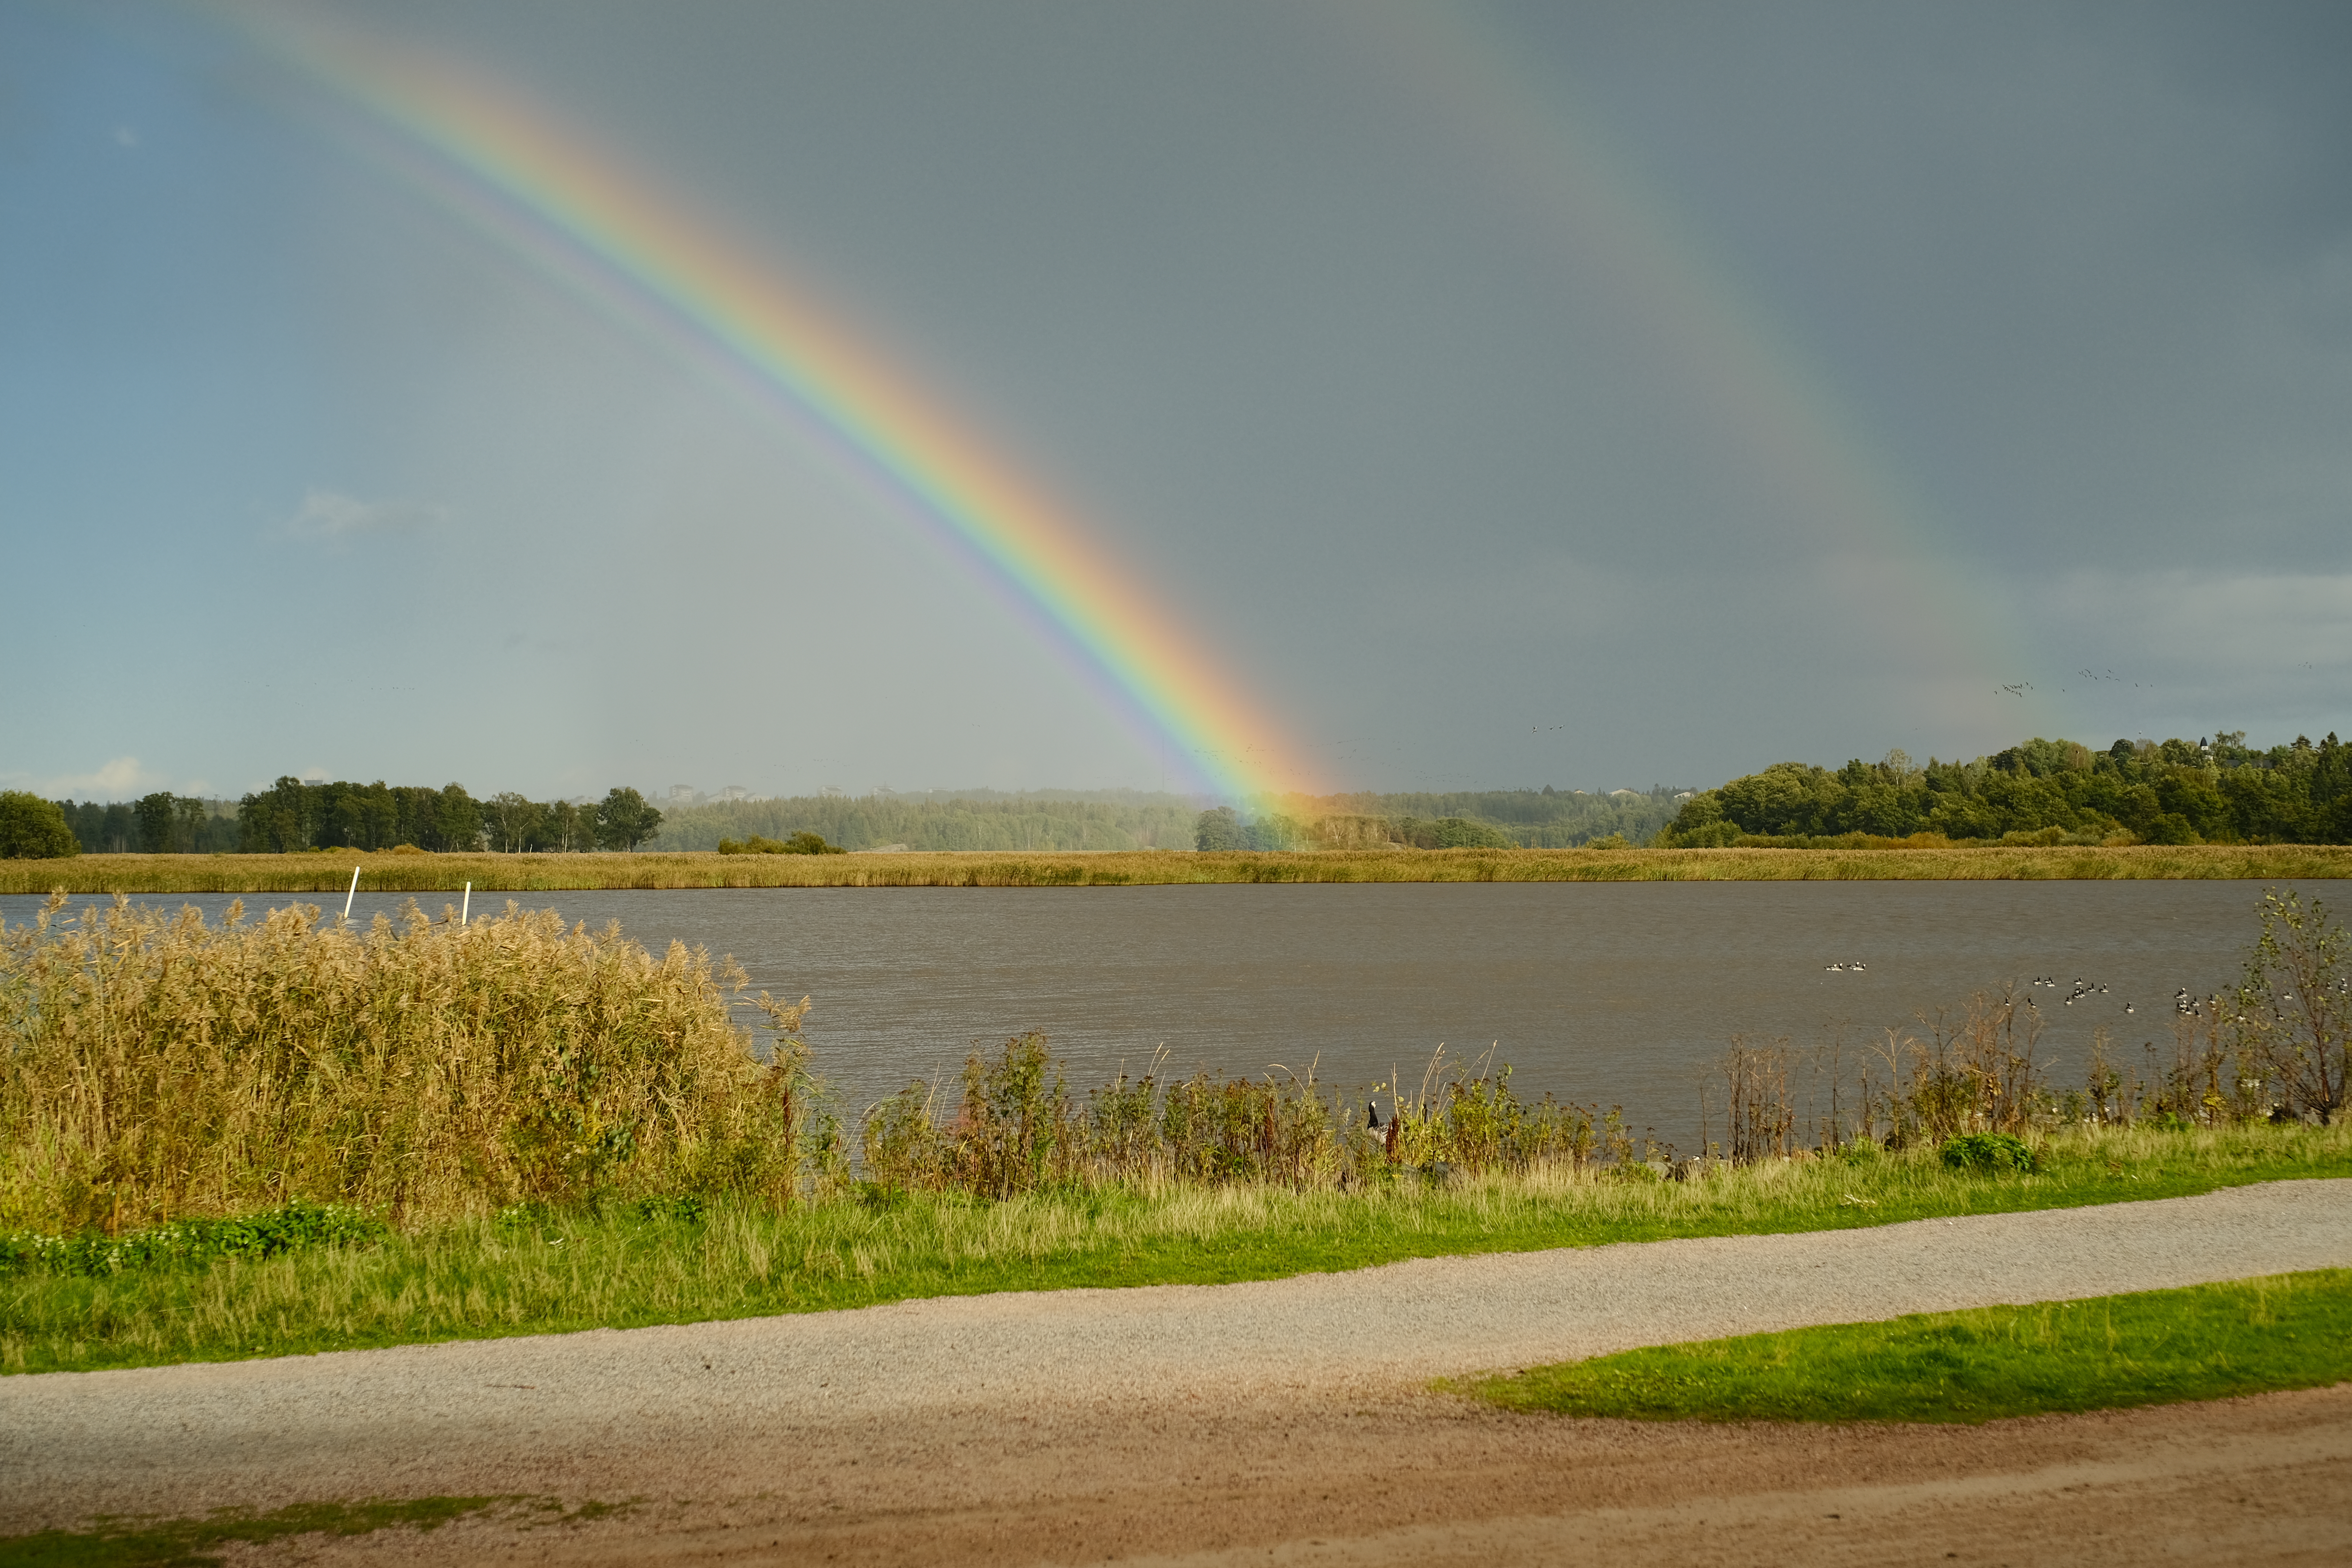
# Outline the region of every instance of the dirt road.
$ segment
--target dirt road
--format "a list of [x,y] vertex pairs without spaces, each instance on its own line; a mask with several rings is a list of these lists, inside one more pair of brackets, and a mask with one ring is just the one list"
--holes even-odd
[[2276,1184],[2189,1199],[1795,1236],[1728,1238],[1424,1262],[1261,1284],[957,1299],[842,1313],[205,1366],[0,1379],[0,1529],[12,1532],[113,1512],[185,1512],[320,1499],[490,1493],[637,1501],[621,1517],[552,1526],[525,1509],[443,1528],[300,1547],[320,1561],[1063,1563],[1102,1561],[1538,1563],[2148,1562],[2177,1552],[2227,1561],[2352,1563],[2352,1389],[1975,1428],[1716,1428],[1510,1417],[1425,1392],[1428,1378],[1729,1332],[2167,1286],[2352,1262],[2352,1182]]

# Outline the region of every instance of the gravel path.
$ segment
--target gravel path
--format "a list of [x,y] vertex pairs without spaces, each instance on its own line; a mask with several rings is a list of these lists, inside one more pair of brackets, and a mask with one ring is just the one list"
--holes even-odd
[[1134,1430],[1191,1414],[1248,1409],[1284,1422],[1412,1399],[1429,1377],[1569,1359],[1632,1346],[1981,1304],[2089,1296],[2352,1263],[2352,1180],[2268,1184],[2191,1198],[1794,1235],[1714,1238],[1404,1263],[1356,1272],[1228,1286],[1071,1291],[929,1300],[843,1312],[195,1366],[0,1378],[0,1528],[14,1531],[110,1511],[169,1510],[327,1497],[498,1491],[745,1497],[789,1454],[795,1467],[886,1462],[907,1473],[987,1467],[1013,1433]]

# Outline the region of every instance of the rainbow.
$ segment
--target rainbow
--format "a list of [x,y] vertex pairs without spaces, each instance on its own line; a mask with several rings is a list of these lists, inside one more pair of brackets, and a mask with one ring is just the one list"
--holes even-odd
[[[1787,542],[1858,626],[1871,627],[1909,690],[1922,731],[2005,744],[2020,721],[1996,689],[2017,671],[2049,666],[2011,595],[1969,565],[1954,532],[1809,352],[1739,275],[1559,82],[1536,72],[1537,51],[1497,14],[1477,7],[1361,5],[1339,12],[1367,57],[1381,62],[1523,225],[1555,247],[1579,286],[1597,289],[1641,336],[1657,368],[1693,409],[1706,414],[1768,502],[1793,521]],[[2053,728],[2064,728],[2068,715],[2053,693],[2036,700]]]
[[343,29],[298,23],[282,16],[245,18],[248,36],[384,126],[573,254],[546,258],[558,269],[586,259],[641,308],[685,326],[706,352],[724,357],[852,456],[866,474],[1014,595],[1155,749],[1211,795],[1247,800],[1308,786],[1314,777],[1276,725],[1157,603],[1091,542],[1081,522],[765,261],[654,192],[651,183],[504,85],[473,76],[455,62]]

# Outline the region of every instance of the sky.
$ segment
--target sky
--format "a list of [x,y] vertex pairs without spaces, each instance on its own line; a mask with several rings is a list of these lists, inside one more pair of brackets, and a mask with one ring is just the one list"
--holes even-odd
[[1505,5],[548,2],[187,5],[0,0],[0,533],[12,663],[0,690],[0,785],[84,798],[246,792],[285,773],[579,796],[611,787],[1421,790],[1709,785],[1779,761],[1976,755],[2022,740],[2352,732],[2352,11],[2330,5]]

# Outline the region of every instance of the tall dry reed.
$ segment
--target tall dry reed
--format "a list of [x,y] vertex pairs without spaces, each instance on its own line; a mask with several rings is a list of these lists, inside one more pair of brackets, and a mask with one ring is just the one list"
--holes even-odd
[[296,905],[248,923],[236,905],[215,926],[191,908],[173,916],[116,901],[69,917],[59,895],[37,919],[0,937],[0,1226],[62,1230],[244,1212],[296,1199],[357,1204],[404,1220],[446,1217],[520,1202],[669,1192],[730,1192],[788,1199],[828,1155],[828,1126],[814,1101],[796,1007],[761,998],[782,1034],[771,1062],[758,1061],[729,1007],[743,977],[675,942],[658,960],[611,926],[601,935],[519,909],[463,925],[416,910],[359,928]]

